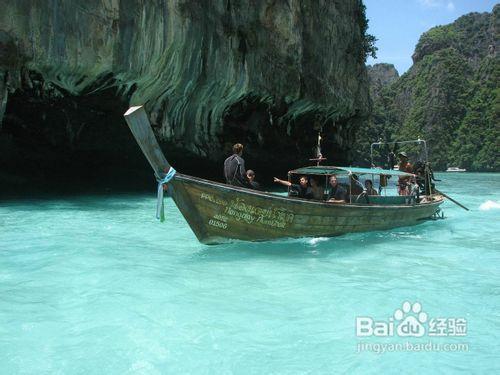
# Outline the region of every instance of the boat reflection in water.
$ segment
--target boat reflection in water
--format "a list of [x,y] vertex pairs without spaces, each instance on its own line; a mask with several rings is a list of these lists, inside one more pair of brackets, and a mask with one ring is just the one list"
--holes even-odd
[[[161,185],[165,184],[175,203],[200,242],[207,244],[215,244],[233,240],[260,241],[291,237],[330,237],[348,233],[390,229],[396,227],[414,225],[435,217],[444,198],[440,195],[434,194],[426,196],[411,196],[367,195],[365,191],[355,195],[351,190],[349,203],[330,203],[325,200],[309,200],[291,196],[285,196],[238,187],[177,173],[172,168],[161,151],[155,138],[143,106],[129,108],[124,116],[134,136],[153,169]],[[350,181],[352,175],[362,176],[367,175],[374,181],[380,178],[384,181],[391,177],[414,177],[412,174],[391,170],[328,166],[311,166],[297,169],[289,172],[289,181],[296,181],[299,175],[314,176],[319,180],[324,178],[325,184],[329,176],[333,175]]]

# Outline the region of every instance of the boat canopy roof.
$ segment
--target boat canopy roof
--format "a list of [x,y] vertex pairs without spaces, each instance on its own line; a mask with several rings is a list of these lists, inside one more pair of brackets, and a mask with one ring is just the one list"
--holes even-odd
[[413,174],[400,171],[396,170],[390,170],[378,168],[371,168],[349,167],[325,166],[308,166],[292,170],[288,173],[296,174],[313,175],[349,174],[355,174],[359,175],[368,174],[372,174],[394,176],[414,176]]

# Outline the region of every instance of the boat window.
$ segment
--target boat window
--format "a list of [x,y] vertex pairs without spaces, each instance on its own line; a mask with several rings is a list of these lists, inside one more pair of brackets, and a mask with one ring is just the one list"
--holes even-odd
[[[343,187],[347,193],[347,203],[366,204],[415,204],[418,200],[418,196],[400,196],[398,190],[399,176],[395,175],[381,175],[374,173],[364,173],[365,171],[361,170],[359,175],[345,171],[339,173],[335,173],[339,185]],[[327,201],[329,194],[332,189],[329,183],[329,178],[334,174],[317,173],[319,174],[305,174],[289,172],[289,180],[293,185],[288,190],[289,197],[299,197],[299,193],[296,188],[300,183],[300,179],[303,175],[308,181],[308,189],[314,190],[314,196],[306,199],[321,201]]]
[[[289,180],[293,185],[289,189],[288,195],[294,197],[298,197],[297,185],[300,185],[300,180],[302,176],[306,177],[308,181],[308,188],[310,191],[311,197],[307,199],[322,201],[326,201],[331,189],[329,182],[330,174],[300,174],[290,173]],[[336,173],[338,183],[344,188],[349,196],[350,192],[350,179],[347,173],[337,175]]]

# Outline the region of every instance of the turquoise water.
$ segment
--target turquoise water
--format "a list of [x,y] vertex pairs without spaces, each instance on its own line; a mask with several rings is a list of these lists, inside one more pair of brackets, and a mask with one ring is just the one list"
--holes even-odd
[[[499,373],[500,306],[500,174],[440,174],[444,180],[439,187],[471,208],[469,213],[449,203],[443,205],[447,219],[390,231],[350,235],[329,239],[323,238],[207,246],[198,243],[171,200],[167,200],[167,221],[161,224],[154,219],[155,201],[153,185],[151,195],[82,196],[60,198],[0,201],[0,372],[4,374],[23,373],[101,373],[112,374],[135,373],[258,374],[317,373]],[[405,301],[419,302],[429,317],[465,318],[467,323],[466,335],[458,337],[356,337],[355,317],[367,316],[386,322]],[[435,345],[454,343],[456,351],[389,351],[377,354],[373,349],[383,344],[426,343],[430,341]],[[362,344],[372,344],[372,351],[358,349]]]

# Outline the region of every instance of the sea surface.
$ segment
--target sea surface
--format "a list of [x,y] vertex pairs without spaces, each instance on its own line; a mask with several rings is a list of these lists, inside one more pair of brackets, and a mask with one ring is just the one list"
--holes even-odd
[[[162,224],[155,219],[155,185],[149,194],[116,194],[0,200],[0,374],[322,374],[461,373],[500,374],[500,174],[441,173],[439,188],[470,208],[468,212],[448,202],[442,206],[446,219],[388,231],[319,238],[208,246],[199,244],[170,198],[166,200],[166,221]],[[390,326],[404,328],[412,317],[414,330],[390,331]],[[357,332],[356,323],[370,324]],[[403,335],[410,332],[420,337]]]

